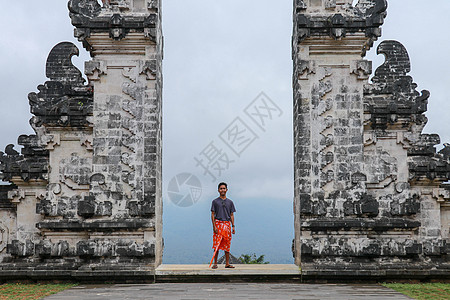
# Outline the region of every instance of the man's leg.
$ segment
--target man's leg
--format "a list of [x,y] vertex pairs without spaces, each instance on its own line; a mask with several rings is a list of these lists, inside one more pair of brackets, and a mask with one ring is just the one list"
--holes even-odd
[[229,252],[225,252],[226,263],[225,268],[234,268],[234,266],[233,266],[229,263],[230,259],[230,254]]
[[217,265],[218,255],[219,255],[219,251],[217,251],[214,258],[214,265]]

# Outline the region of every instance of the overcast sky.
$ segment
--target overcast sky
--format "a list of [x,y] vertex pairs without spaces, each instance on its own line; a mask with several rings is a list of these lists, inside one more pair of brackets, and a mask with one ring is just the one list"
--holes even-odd
[[[177,174],[187,172],[197,176],[203,188],[202,196],[197,204],[198,212],[209,211],[208,203],[216,194],[217,181],[224,180],[230,183],[229,198],[252,201],[261,198],[277,201],[293,201],[292,96],[291,80],[292,72],[291,49],[292,17],[292,1],[243,0],[214,1],[210,0],[165,0],[163,4],[163,26],[165,41],[163,108],[164,114],[164,194],[166,207],[175,217],[178,208],[166,200],[167,183]],[[2,93],[0,100],[0,149],[10,143],[16,143],[18,135],[33,133],[28,123],[30,117],[27,93],[37,90],[36,86],[45,82],[45,62],[50,49],[60,41],[73,41],[80,49],[81,55],[73,61],[81,69],[89,56],[74,38],[65,0],[8,1],[8,9],[1,10],[0,25],[4,29],[0,41],[0,82]],[[450,26],[450,1],[390,0],[387,18],[383,27],[383,37],[379,40],[395,39],[404,44],[409,51],[412,68],[411,74],[419,89],[428,89],[431,93],[427,115],[429,122],[425,131],[439,134],[442,141],[450,141],[450,97],[446,90],[450,85],[450,36],[447,31]],[[214,181],[197,167],[194,159],[212,143],[233,161],[227,170]],[[220,140],[220,135],[236,118],[247,125],[258,138],[237,156]],[[263,91],[280,109],[262,131],[243,111]],[[383,62],[383,58],[375,55],[377,43],[367,56],[374,61],[374,69]]]

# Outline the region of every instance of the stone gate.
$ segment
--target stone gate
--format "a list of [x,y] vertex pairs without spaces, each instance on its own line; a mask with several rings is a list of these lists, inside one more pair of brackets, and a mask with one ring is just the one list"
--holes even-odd
[[[74,44],[65,42],[56,45],[49,54],[46,66],[47,81],[28,97],[33,117],[30,123],[36,134],[19,137],[20,153],[10,144],[0,154],[0,177],[11,185],[0,186],[0,278],[133,279],[150,278],[162,261],[163,249],[162,229],[161,150],[162,60],[161,3],[157,0],[104,0],[102,4],[95,0],[70,0],[68,5],[76,36],[93,58],[84,65],[88,83],[70,60],[79,50]],[[445,184],[450,178],[449,146],[437,153],[434,146],[440,143],[438,135],[422,135],[429,92],[418,92],[409,73],[410,62],[406,49],[397,41],[386,41],[380,44],[377,52],[386,56],[386,62],[377,68],[371,84],[372,64],[362,58],[380,36],[387,7],[386,0],[361,0],[354,7],[351,0],[294,0],[293,58],[294,62],[295,234],[293,249],[296,264],[302,267],[303,275],[310,278],[349,278],[353,277],[384,278],[397,276],[444,277],[449,275],[449,253],[450,186]]]
[[153,0],[109,0],[102,5],[95,1],[69,0],[68,6],[72,23],[75,27],[75,35],[92,56],[92,60],[85,63],[85,71],[90,83],[85,83],[80,71],[72,65],[71,58],[80,51],[74,44],[65,42],[56,45],[49,54],[46,66],[48,81],[38,87],[39,93],[29,93],[29,101],[33,117],[30,122],[36,134],[31,136],[20,136],[18,142],[23,147],[20,154],[9,144],[0,157],[2,178],[13,185],[1,187],[2,225],[6,230],[1,243],[8,246],[0,254],[3,261],[1,275],[12,277],[20,275],[54,277],[146,278],[153,275],[155,266],[161,264],[162,254],[161,140],[162,40],[160,2]]
[[418,90],[410,75],[410,59],[404,46],[396,41],[382,41],[376,52],[385,56],[385,62],[377,68],[370,84],[368,80],[372,73],[372,63],[362,58],[381,35],[381,26],[386,16],[387,0],[360,0],[354,7],[351,0],[296,0],[295,4],[293,44],[294,75],[295,197],[295,228],[294,253],[297,264],[302,266],[302,275],[309,277],[331,277],[354,276],[358,277],[431,276],[449,276],[449,199],[450,185],[445,184],[450,178],[449,145],[436,154],[435,145],[440,143],[439,136],[421,133],[427,122],[425,115],[430,92]]

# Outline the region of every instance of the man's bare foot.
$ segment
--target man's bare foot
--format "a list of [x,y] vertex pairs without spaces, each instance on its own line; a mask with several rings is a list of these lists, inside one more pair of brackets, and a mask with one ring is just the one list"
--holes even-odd
[[217,269],[218,268],[217,264],[214,264],[212,267],[212,269]]

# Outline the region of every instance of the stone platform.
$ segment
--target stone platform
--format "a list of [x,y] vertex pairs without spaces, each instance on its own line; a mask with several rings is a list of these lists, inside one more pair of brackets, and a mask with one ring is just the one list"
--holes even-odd
[[236,264],[234,269],[225,269],[223,265],[219,265],[218,269],[211,269],[207,264],[193,265],[162,264],[156,269],[155,276],[156,282],[215,282],[219,281],[223,282],[250,281],[266,281],[301,282],[301,272],[298,266],[291,264]]

